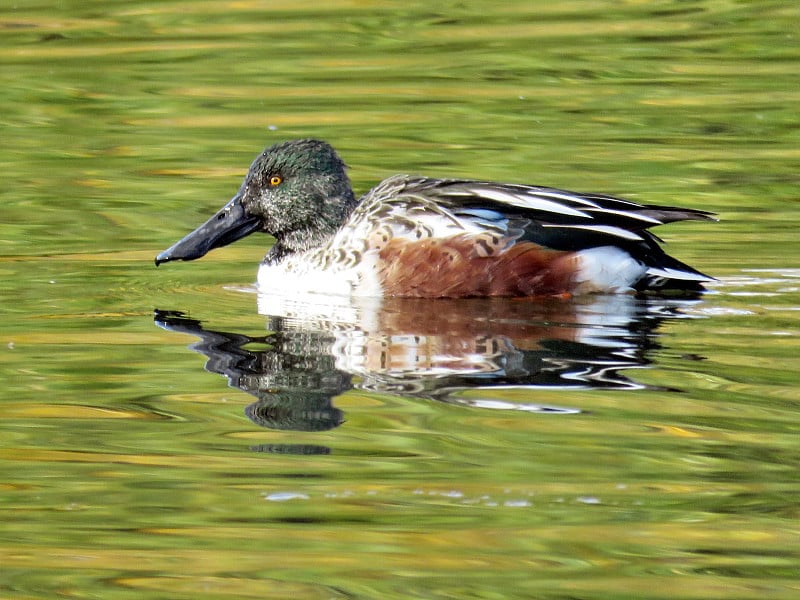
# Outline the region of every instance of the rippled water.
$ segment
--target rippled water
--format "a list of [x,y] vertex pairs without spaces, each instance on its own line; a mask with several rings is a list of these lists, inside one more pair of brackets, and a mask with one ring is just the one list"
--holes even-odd
[[[795,598],[800,595],[797,487],[800,284],[797,125],[798,9],[785,2],[576,3],[461,2],[443,5],[379,3],[60,3],[56,8],[31,2],[0,9],[0,162],[4,177],[0,234],[0,378],[0,596],[12,598]],[[358,192],[396,171],[505,180],[616,194],[643,202],[684,205],[718,212],[721,222],[670,225],[658,231],[676,257],[720,278],[700,301],[653,301],[600,297],[571,302],[485,300],[310,306],[297,299],[278,310],[250,288],[268,239],[249,239],[190,264],[152,267],[153,256],[204,219],[234,193],[251,159],[268,143],[307,135],[327,139],[341,151]]]

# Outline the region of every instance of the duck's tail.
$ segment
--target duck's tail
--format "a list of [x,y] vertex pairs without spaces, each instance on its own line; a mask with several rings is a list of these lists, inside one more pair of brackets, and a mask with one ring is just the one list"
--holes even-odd
[[633,287],[639,292],[659,294],[692,293],[706,291],[704,284],[716,281],[716,279],[699,271],[688,265],[662,252],[656,261],[648,261],[646,273]]

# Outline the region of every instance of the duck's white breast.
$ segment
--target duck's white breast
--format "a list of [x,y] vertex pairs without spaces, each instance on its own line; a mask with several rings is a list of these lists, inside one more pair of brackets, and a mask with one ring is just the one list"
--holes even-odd
[[377,257],[375,252],[365,252],[355,261],[320,261],[314,252],[297,255],[276,265],[262,264],[259,269],[257,280],[259,290],[263,292],[277,292],[281,294],[319,294],[341,296],[382,297],[383,292],[375,266]]

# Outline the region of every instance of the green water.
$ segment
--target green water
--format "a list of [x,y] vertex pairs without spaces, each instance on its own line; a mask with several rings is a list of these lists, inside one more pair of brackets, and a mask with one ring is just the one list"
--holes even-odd
[[[556,3],[207,2],[22,2],[0,9],[0,203],[0,598],[569,598],[792,599],[800,596],[799,488],[800,254],[798,250],[800,9],[787,2],[680,1],[606,2],[588,0]],[[395,172],[477,177],[610,193],[649,203],[683,205],[719,212],[722,222],[671,225],[660,230],[672,254],[721,280],[703,300],[660,314],[664,307],[527,306],[401,305],[382,315],[381,331],[420,336],[432,345],[490,340],[561,371],[525,385],[443,394],[441,378],[397,378],[333,362],[331,331],[282,324],[257,313],[257,297],[248,290],[268,240],[254,237],[195,262],[154,268],[151,259],[231,198],[252,158],[270,142],[308,136],[327,139],[343,154],[358,192]],[[275,396],[275,389],[305,398],[323,390],[313,409],[251,421],[244,407]],[[227,334],[226,353],[203,352],[197,342],[211,331]],[[201,323],[179,319],[154,322],[153,310],[180,311]],[[219,362],[235,356],[249,364],[236,370],[237,384]],[[282,359],[280,371],[252,366]],[[619,351],[597,350],[611,338]]]

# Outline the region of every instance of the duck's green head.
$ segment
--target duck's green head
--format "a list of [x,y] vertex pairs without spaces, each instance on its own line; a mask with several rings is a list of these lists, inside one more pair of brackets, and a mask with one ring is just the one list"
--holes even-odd
[[155,265],[176,260],[192,260],[203,256],[212,249],[227,245],[256,231],[268,233],[276,238],[277,254],[282,255],[305,250],[321,245],[339,228],[351,213],[356,203],[345,169],[345,164],[330,145],[322,141],[306,139],[280,143],[267,148],[252,164],[237,194],[219,211],[205,223],[156,257]]

